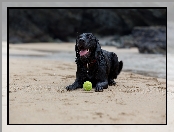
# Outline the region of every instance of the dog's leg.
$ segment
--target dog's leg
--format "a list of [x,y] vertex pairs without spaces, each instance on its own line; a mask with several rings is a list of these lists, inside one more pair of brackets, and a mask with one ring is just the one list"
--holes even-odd
[[95,92],[103,92],[103,88],[104,89],[108,88],[108,82],[106,81],[102,82],[98,82],[96,85]]
[[74,83],[73,84],[66,87],[66,89],[70,91],[70,90],[74,90],[78,88],[82,88],[83,87],[83,83],[85,78],[84,75],[86,74],[83,73],[83,69],[79,66],[81,65],[77,65],[76,79]]
[[115,86],[116,84],[117,83],[113,80],[115,79],[109,79],[109,85],[111,86]]
[[78,88],[81,88],[82,86],[82,85],[79,80],[76,79],[74,83],[73,84],[66,87],[66,89],[70,91],[70,90],[74,90]]

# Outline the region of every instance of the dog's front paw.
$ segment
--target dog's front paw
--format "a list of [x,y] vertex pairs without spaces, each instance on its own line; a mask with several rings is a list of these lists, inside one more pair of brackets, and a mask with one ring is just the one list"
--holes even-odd
[[101,86],[96,86],[95,91],[96,92],[103,92],[103,87]]
[[112,79],[113,80],[109,80],[109,85],[111,86],[115,86],[116,84],[116,82]]
[[73,84],[66,87],[66,88],[68,91],[77,89],[78,87],[79,89],[79,83],[75,82]]
[[70,85],[66,87],[67,91],[74,90],[75,89],[73,85]]

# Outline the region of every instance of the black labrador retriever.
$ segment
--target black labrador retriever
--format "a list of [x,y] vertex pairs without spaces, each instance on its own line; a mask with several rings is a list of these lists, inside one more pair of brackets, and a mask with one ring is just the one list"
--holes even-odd
[[89,81],[92,82],[92,86],[95,86],[95,91],[98,92],[102,92],[104,88],[105,89],[108,88],[108,85],[114,85],[117,83],[113,80],[116,79],[119,74],[121,71],[123,66],[123,62],[122,61],[118,61],[118,58],[116,54],[112,52],[109,52],[105,50],[101,49],[101,47],[99,43],[99,40],[91,33],[83,33],[77,37],[76,42],[75,48],[76,54],[76,59],[75,61],[77,65],[76,79],[74,83],[73,84],[66,87],[67,90],[74,90],[78,88],[82,88],[85,81]]

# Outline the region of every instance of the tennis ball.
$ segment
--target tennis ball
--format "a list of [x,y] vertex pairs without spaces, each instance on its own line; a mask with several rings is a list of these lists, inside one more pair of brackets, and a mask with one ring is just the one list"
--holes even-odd
[[92,88],[92,83],[90,81],[86,81],[85,83],[84,81],[83,87],[85,91],[90,91]]

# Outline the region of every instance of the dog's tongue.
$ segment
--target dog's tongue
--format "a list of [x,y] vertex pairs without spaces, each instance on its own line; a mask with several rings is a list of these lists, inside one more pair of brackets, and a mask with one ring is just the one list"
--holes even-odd
[[86,55],[85,54],[89,51],[86,50],[82,50],[79,52],[80,56]]

